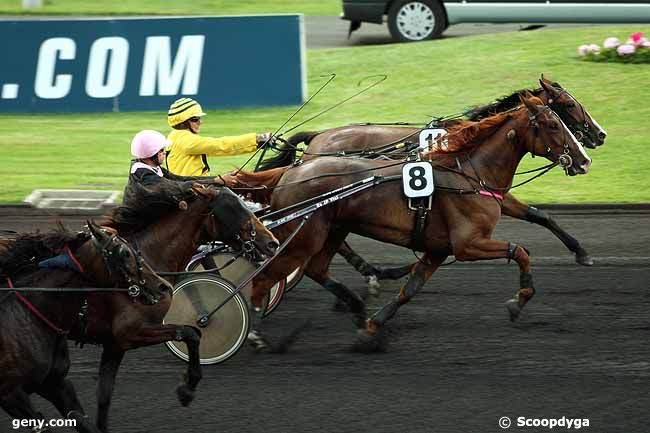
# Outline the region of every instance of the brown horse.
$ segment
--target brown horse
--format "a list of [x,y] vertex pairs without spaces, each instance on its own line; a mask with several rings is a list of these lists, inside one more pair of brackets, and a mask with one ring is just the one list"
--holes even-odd
[[[260,257],[273,254],[278,246],[277,240],[246,207],[241,200],[227,188],[209,188],[196,184],[165,181],[154,187],[146,187],[139,184],[133,185],[130,203],[116,209],[99,223],[117,230],[134,245],[150,265],[158,271],[178,272],[183,270],[200,244],[220,239],[236,248],[247,242],[253,246]],[[74,324],[68,337],[79,341],[97,343],[103,346],[97,388],[97,425],[102,432],[108,432],[108,415],[116,374],[126,351],[173,340],[185,342],[188,346],[189,362],[187,372],[177,390],[178,398],[184,406],[190,403],[201,376],[199,353],[200,330],[191,326],[167,324],[161,324],[171,304],[172,293],[169,289],[154,306],[133,303],[123,294],[90,294],[86,296],[87,306],[84,319]],[[68,286],[84,286],[83,280],[73,272],[60,271],[70,279]]]
[[[48,431],[44,418],[32,405],[28,394],[36,392],[54,404],[63,416],[76,422],[76,430],[82,432],[99,432],[85,416],[72,383],[66,378],[70,365],[66,334],[78,319],[78,315],[87,294],[73,289],[56,293],[21,290],[24,286],[43,288],[76,288],[80,279],[84,286],[97,288],[138,287],[147,303],[154,302],[172,287],[156,275],[124,240],[89,223],[88,231],[74,234],[61,230],[45,234],[18,234],[0,242],[0,273],[6,286],[16,288],[16,292],[0,292],[0,316],[3,322],[0,328],[0,406],[13,418],[35,422],[33,431]],[[44,269],[39,267],[39,261],[55,256],[63,249],[67,252],[67,260],[76,260],[77,271],[71,272],[59,269]]]
[[[347,302],[366,337],[372,338],[401,306],[411,299],[445,259],[452,254],[460,261],[485,260],[503,258],[515,260],[520,268],[520,289],[507,305],[512,320],[516,319],[524,305],[531,299],[534,293],[529,256],[526,249],[513,243],[494,240],[490,237],[500,217],[502,202],[499,194],[509,190],[518,164],[526,153],[544,157],[553,162],[559,161],[566,152],[570,156],[575,173],[587,173],[591,161],[580,144],[555,113],[538,99],[533,97],[521,101],[526,105],[488,118],[476,123],[462,123],[450,129],[448,151],[427,154],[435,171],[435,180],[438,190],[422,231],[414,234],[416,224],[414,212],[409,211],[400,183],[387,181],[363,193],[322,208],[315,212],[284,252],[254,281],[252,302],[259,306],[271,286],[298,267],[304,268],[307,275]],[[397,297],[366,321],[365,305],[359,297],[329,275],[328,270],[332,258],[349,232],[424,252],[424,257],[412,267],[409,280]],[[388,177],[401,173],[403,163],[352,158],[331,158],[323,157],[285,170],[271,198],[272,209],[281,209],[322,193],[333,190],[373,174]],[[284,240],[297,225],[296,221],[276,228],[275,235]],[[338,176],[322,176],[323,173],[338,173]]]
[[[351,125],[318,132],[301,132],[291,137],[283,150],[282,145],[277,156],[266,160],[260,167],[267,169],[289,164],[294,161],[298,143],[305,142],[308,146],[302,157],[303,162],[321,155],[334,155],[342,151],[346,153],[365,151],[364,155],[369,156],[368,149],[384,148],[394,152],[396,144],[406,141],[417,142],[421,128],[373,125]],[[567,91],[558,84],[542,78],[540,82],[541,87],[532,92],[555,111],[569,128],[587,147],[594,148],[603,144],[607,134],[582,105]],[[508,216],[540,225],[551,231],[574,254],[577,263],[588,266],[593,265],[593,260],[579,242],[546,213],[519,200],[512,193],[506,193],[504,197],[502,213]],[[352,250],[348,244],[344,243],[339,253],[372,283],[378,279],[389,278],[398,278],[404,275],[400,270],[381,270],[369,264]],[[520,105],[519,92],[515,92],[493,103],[468,110],[465,114],[468,120],[477,121],[493,114],[503,112]],[[437,127],[448,128],[459,122],[458,120],[441,121]],[[380,154],[391,156],[384,151]]]
[[[153,268],[160,272],[182,272],[200,244],[212,241],[222,241],[236,248],[248,243],[255,248],[261,259],[266,255],[273,255],[279,244],[275,238],[248,209],[240,198],[227,188],[209,188],[196,184],[164,182],[154,189],[134,184],[133,199],[127,206],[118,208],[100,223],[118,230],[134,245]],[[131,303],[124,296],[88,296],[88,318],[84,329],[76,328],[70,337],[103,345],[97,388],[98,409],[97,414],[97,424],[102,432],[108,432],[108,414],[115,378],[125,351],[169,341],[183,341],[188,345],[189,365],[182,384],[177,388],[177,395],[183,405],[189,404],[193,398],[194,391],[201,378],[199,351],[200,331],[195,327],[183,325],[161,324],[172,302],[171,290],[155,306],[145,306]]]

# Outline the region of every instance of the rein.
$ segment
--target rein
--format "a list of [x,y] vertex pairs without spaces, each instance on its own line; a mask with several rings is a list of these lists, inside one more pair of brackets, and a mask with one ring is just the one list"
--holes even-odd
[[377,77],[382,77],[370,85],[361,90],[349,97],[325,109],[313,116],[296,125],[280,134],[283,135],[294,130],[299,127],[320,116],[342,105],[352,99],[362,94],[386,80],[388,76],[384,74],[369,76],[364,78],[358,82],[357,86],[360,86],[366,79]]
[[235,175],[239,173],[257,154],[260,150],[264,149],[263,150],[262,154],[258,161],[256,169],[258,168],[262,160],[267,149],[267,145],[275,135],[305,107],[310,101],[328,85],[333,81],[337,74],[330,74],[328,80],[306,101],[275,131],[267,141],[260,146],[258,148],[249,158],[246,162],[243,163],[237,171],[236,169]]
[[6,278],[7,283],[12,292],[30,311],[47,325],[51,329],[60,335],[66,335],[70,332],[59,327],[51,321],[44,315],[26,298],[19,292],[15,289],[11,280],[8,276]]

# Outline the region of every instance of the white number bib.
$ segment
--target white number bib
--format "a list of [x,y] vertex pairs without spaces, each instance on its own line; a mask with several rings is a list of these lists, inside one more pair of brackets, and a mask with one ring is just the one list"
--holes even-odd
[[404,165],[402,170],[403,184],[403,189],[406,196],[410,198],[425,197],[431,196],[434,191],[433,169],[431,164],[428,162],[412,162]]
[[419,145],[420,149],[428,149],[430,141],[434,141],[438,136],[443,137],[448,133],[445,129],[436,128],[434,129],[425,129],[420,132],[419,137]]

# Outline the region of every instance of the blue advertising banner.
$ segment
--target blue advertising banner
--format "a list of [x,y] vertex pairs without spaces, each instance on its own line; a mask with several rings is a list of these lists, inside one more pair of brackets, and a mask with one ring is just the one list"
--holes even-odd
[[0,112],[76,112],[165,110],[172,101],[182,96],[197,96],[205,108],[222,108],[301,104],[306,94],[304,37],[302,15],[261,15],[255,16],[182,18],[51,20],[24,21],[20,20],[0,21],[0,56],[3,66],[0,70]]

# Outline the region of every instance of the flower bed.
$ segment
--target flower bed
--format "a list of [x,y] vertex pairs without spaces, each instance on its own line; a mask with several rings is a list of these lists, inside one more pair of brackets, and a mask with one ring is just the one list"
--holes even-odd
[[643,32],[636,32],[629,36],[625,43],[621,43],[619,39],[615,37],[607,38],[604,42],[602,47],[597,44],[589,44],[581,45],[578,49],[581,59],[589,61],[602,62],[637,63],[650,63],[650,41],[644,37]]

